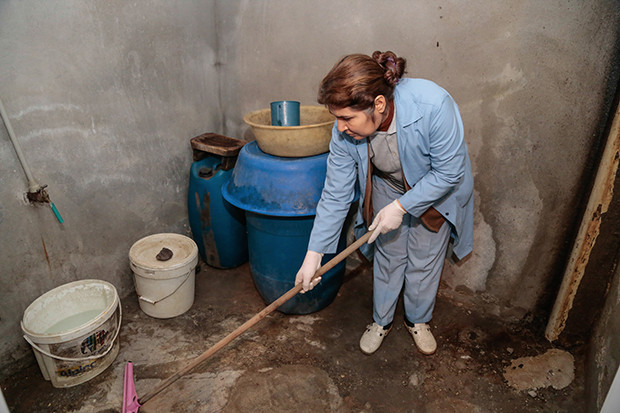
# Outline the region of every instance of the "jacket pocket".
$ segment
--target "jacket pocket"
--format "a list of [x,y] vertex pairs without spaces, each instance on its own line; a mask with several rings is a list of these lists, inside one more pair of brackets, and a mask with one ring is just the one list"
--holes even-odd
[[425,228],[432,232],[437,233],[445,221],[445,219],[442,214],[437,211],[434,207],[429,207],[420,217],[420,219]]

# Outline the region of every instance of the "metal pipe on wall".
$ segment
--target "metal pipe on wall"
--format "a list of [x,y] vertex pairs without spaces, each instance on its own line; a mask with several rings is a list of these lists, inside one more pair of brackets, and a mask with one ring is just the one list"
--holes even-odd
[[41,185],[35,180],[31,172],[29,167],[26,162],[20,145],[15,135],[13,130],[1,99],[0,100],[0,114],[2,118],[9,135],[9,137],[17,154],[19,160],[25,173],[28,180],[29,189],[29,193],[36,193],[42,189]]
[[21,147],[15,135],[1,99],[0,100],[0,117],[2,118],[16,153],[28,180],[28,187],[27,197],[30,202],[35,203],[49,203],[53,212],[59,223],[63,223],[64,221],[55,205],[50,199],[45,189],[46,185],[43,186],[38,183],[32,174],[23,154]]

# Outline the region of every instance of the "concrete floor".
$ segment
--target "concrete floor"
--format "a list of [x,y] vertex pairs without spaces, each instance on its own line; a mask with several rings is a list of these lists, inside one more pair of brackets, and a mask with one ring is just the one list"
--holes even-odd
[[[140,408],[140,412],[430,412],[584,412],[583,348],[573,349],[575,375],[563,384],[537,384],[536,378],[530,376],[518,386],[514,377],[506,378],[508,372],[516,373],[527,368],[518,358],[543,354],[552,347],[540,334],[522,326],[504,325],[501,320],[483,318],[472,308],[456,304],[440,293],[432,325],[440,348],[434,356],[425,356],[416,351],[411,338],[402,324],[402,306],[397,309],[395,327],[377,353],[368,357],[358,350],[360,336],[371,317],[371,269],[352,257],[348,259],[345,281],[335,301],[322,311],[303,316],[289,316],[276,311]],[[196,298],[193,307],[181,316],[166,320],[150,318],[140,310],[134,293],[122,301],[124,317],[121,333],[121,351],[111,367],[87,383],[68,389],[56,389],[44,380],[34,360],[31,366],[2,382],[2,389],[12,412],[120,412],[122,404],[123,375],[127,360],[133,360],[137,394],[142,396],[161,380],[170,376],[265,307],[254,286],[247,264],[233,270],[216,270],[203,264],[196,278]],[[547,376],[560,372],[542,366]]]

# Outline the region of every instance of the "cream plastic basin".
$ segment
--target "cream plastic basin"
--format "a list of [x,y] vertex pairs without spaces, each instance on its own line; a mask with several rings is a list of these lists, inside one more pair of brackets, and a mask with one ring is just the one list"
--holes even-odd
[[263,152],[280,157],[303,157],[321,154],[328,151],[332,129],[335,119],[324,106],[305,106],[301,105],[300,110],[300,126],[271,126],[271,109],[263,109],[248,113],[244,117],[244,121],[251,126],[258,145]]

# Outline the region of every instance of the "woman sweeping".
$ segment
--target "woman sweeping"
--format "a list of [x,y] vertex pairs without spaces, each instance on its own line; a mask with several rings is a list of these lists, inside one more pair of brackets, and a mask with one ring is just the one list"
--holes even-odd
[[419,351],[425,354],[433,354],[438,347],[429,326],[435,303],[436,295],[449,243],[452,238],[452,252],[460,260],[473,250],[473,178],[460,115],[456,103],[445,90],[429,80],[403,78],[407,61],[391,52],[376,52],[371,56],[356,54],[346,56],[332,68],[320,84],[318,102],[325,105],[336,118],[331,138],[326,178],[305,258],[296,276],[296,283],[303,283],[303,291],[311,290],[321,279],[310,280],[320,266],[323,253],[335,253],[345,218],[359,186],[361,195],[355,226],[356,237],[368,230],[375,230],[363,251],[368,258],[373,257],[373,322],[368,325],[360,340],[360,349],[366,354],[374,354],[392,328],[397,303],[402,290],[404,298],[405,324]]

